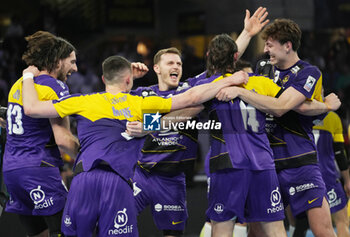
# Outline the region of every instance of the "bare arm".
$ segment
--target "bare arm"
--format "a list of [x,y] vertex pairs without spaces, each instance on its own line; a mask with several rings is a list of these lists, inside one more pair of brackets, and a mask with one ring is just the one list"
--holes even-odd
[[327,96],[324,103],[315,100],[311,101],[306,101],[306,97],[301,93],[296,90],[292,87],[290,87],[285,91],[282,94],[279,98],[276,98],[258,94],[247,90],[243,88],[235,87],[229,87],[223,89],[218,93],[216,97],[218,100],[227,101],[231,100],[237,97],[239,97],[259,110],[273,115],[279,117],[290,110],[294,110],[299,113],[304,115],[311,116],[318,115],[330,111],[335,111],[340,107],[341,103],[338,97],[333,93]]
[[246,15],[244,21],[244,28],[243,30],[238,37],[236,41],[236,42],[238,49],[239,54],[238,55],[239,59],[242,56],[246,49],[252,37],[259,33],[264,26],[269,22],[269,19],[265,20],[268,14],[266,10],[266,8],[260,7],[254,12],[254,13],[251,18],[249,10],[246,10]]
[[341,103],[339,99],[336,94],[332,93],[325,98],[325,102],[320,102],[315,100],[303,102],[300,106],[294,109],[297,112],[304,115],[311,116],[322,114],[330,111],[334,111],[338,109],[340,107]]
[[[38,118],[42,117],[47,118],[55,118],[59,117],[59,116],[55,108],[52,103],[52,101],[39,101],[37,91],[35,90],[33,78],[28,78],[28,77],[23,80],[22,96],[24,112],[26,115],[31,117]],[[23,75],[24,75],[29,72],[33,74],[37,71],[36,67],[32,66],[29,66],[28,68],[23,71]]]
[[239,71],[228,77],[226,77],[216,82],[212,83],[205,84],[194,87],[181,94],[175,95],[172,99],[172,104],[171,111],[181,109],[183,108],[201,104],[215,97],[215,96],[222,88],[227,87],[233,85],[238,85],[247,82],[249,78],[247,73],[243,72],[244,71]]
[[56,143],[59,149],[70,156],[71,158],[75,159],[77,155],[79,147],[79,142],[77,138],[71,133],[70,128],[69,117],[64,117],[66,118],[54,118],[50,119],[51,126],[53,131]]
[[290,87],[284,91],[280,97],[276,98],[268,96],[258,94],[240,87],[228,87],[230,88],[225,88],[218,93],[216,97],[218,100],[222,100],[227,101],[238,97],[250,104],[257,109],[263,112],[271,114],[275,116],[279,117],[290,110],[291,110],[298,106],[306,100],[306,97],[301,93],[296,90],[292,87]]

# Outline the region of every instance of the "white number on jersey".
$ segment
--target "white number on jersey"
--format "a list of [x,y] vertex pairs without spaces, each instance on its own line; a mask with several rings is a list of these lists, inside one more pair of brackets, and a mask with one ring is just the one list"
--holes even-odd
[[[8,131],[9,134],[13,134],[20,135],[24,133],[24,130],[22,124],[22,110],[21,106],[17,105],[10,104],[7,111],[7,115]],[[12,121],[12,114],[14,117],[14,121]]]
[[240,101],[240,106],[242,117],[243,123],[244,121],[245,130],[247,130],[247,126],[249,125],[250,126],[252,131],[254,132],[258,132],[259,124],[259,123],[256,117],[256,109],[252,106],[248,104],[247,106],[243,101]]

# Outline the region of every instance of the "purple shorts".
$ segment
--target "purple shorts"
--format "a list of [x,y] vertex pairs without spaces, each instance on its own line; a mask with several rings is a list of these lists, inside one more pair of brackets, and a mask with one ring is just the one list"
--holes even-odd
[[87,172],[83,172],[74,177],[71,186],[68,196],[62,219],[62,231],[65,235],[72,236],[91,236],[97,225],[97,236],[138,236],[137,223],[137,216],[132,189],[127,182],[114,172],[107,165],[105,168],[99,167]]
[[295,216],[299,215],[312,208],[322,206],[323,197],[327,196],[326,195],[326,188],[318,165],[317,164],[313,165],[306,165],[301,167],[295,168],[285,169],[278,172],[278,176],[281,188],[283,201],[285,206],[290,205],[292,213]]
[[219,222],[226,221],[237,218],[241,222],[266,222],[282,220],[284,219],[284,207],[281,199],[280,188],[275,170],[268,170],[256,171],[240,169],[226,169],[211,173],[210,178],[208,204],[207,215],[210,219]]
[[151,205],[152,216],[158,229],[163,230],[184,230],[186,222],[188,217],[186,205],[186,193],[185,176],[183,173],[179,175],[170,177],[146,172],[137,167],[133,178],[134,184],[134,195],[138,212],[140,212],[149,205]]
[[4,178],[8,193],[10,194],[10,198],[6,206],[6,211],[23,215],[48,216],[55,214],[63,209],[65,204],[67,194],[67,190],[60,175],[59,168],[55,167],[27,167],[29,168],[24,168],[3,172]]
[[332,213],[334,213],[346,207],[348,200],[348,199],[344,190],[341,182],[337,180],[337,182],[332,185],[330,185],[326,184],[327,194],[327,200],[328,200],[331,212]]

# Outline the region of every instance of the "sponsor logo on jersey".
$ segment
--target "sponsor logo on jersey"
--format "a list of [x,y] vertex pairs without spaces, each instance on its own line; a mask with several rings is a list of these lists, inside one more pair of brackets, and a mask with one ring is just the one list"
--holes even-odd
[[314,85],[316,81],[317,80],[313,77],[311,76],[310,75],[307,79],[305,84],[303,88],[308,92],[310,92]]
[[295,66],[291,69],[291,71],[293,74],[297,74],[297,73],[301,68],[297,65]]
[[127,209],[125,207],[123,210],[119,210],[116,215],[114,219],[114,229],[109,229],[108,231],[108,235],[113,235],[128,234],[133,232],[133,225],[127,225],[128,221]]
[[30,192],[30,197],[33,201],[35,206],[34,205],[34,209],[44,209],[49,207],[53,205],[54,204],[53,199],[53,197],[47,198],[45,198],[45,192],[42,190],[40,185],[37,185],[39,186],[35,189],[32,189]]

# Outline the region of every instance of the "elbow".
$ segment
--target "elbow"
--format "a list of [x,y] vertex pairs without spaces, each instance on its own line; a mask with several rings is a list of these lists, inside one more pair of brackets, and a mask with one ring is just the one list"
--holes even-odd
[[285,113],[287,111],[282,110],[278,110],[272,114],[274,115],[272,116],[278,117],[282,117]]
[[25,115],[31,117],[35,117],[35,112],[33,106],[23,105],[23,110]]

